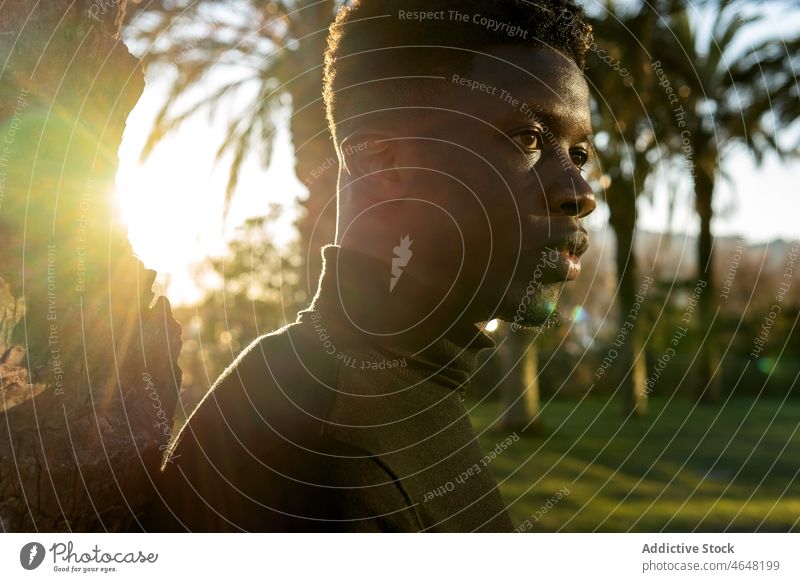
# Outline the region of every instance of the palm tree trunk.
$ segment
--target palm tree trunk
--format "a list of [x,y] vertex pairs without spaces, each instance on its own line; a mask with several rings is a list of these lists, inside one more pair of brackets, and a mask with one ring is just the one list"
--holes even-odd
[[143,73],[116,34],[125,3],[55,0],[40,3],[32,0],[9,3],[0,13],[0,56],[5,64],[0,77],[0,253],[0,313],[8,314],[0,346],[0,431],[9,438],[0,439],[0,527],[6,531],[45,531],[124,530],[135,527],[135,518],[152,494],[152,480],[170,435],[180,379],[177,357],[181,345],[179,328],[164,297],[155,301],[151,288],[155,275],[136,259],[114,214],[111,194],[117,166],[117,151],[127,117],[143,90]]
[[501,353],[503,378],[500,387],[500,413],[497,426],[505,432],[535,432],[541,430],[539,377],[538,370],[538,356],[531,334],[524,330],[512,331],[504,323],[507,333]]
[[647,374],[646,362],[642,352],[638,321],[629,319],[634,313],[638,319],[638,310],[634,310],[637,292],[637,271],[634,247],[636,215],[636,195],[628,189],[619,187],[608,191],[607,195],[610,212],[610,223],[616,234],[616,264],[618,279],[619,330],[631,329],[626,335],[618,335],[611,349],[617,350],[613,368],[618,371],[617,380],[617,390],[621,391],[624,416],[642,416],[646,414],[647,408],[646,380]]
[[295,68],[304,73],[288,86],[292,96],[293,110],[290,126],[295,153],[295,172],[298,178],[309,190],[308,198],[303,202],[304,212],[298,223],[298,227],[305,266],[302,283],[307,290],[308,296],[313,295],[321,268],[320,247],[334,242],[336,231],[338,160],[333,142],[328,128],[324,104],[321,98],[323,86],[323,62],[328,27],[333,19],[335,12],[333,1],[303,0],[298,5],[295,36],[302,39],[296,56],[302,62]]
[[712,200],[715,183],[713,173],[698,166],[695,183],[696,208],[700,218],[700,232],[698,240],[698,265],[699,279],[706,283],[699,297],[698,304],[699,315],[696,336],[700,343],[697,355],[689,377],[694,385],[693,391],[698,402],[703,403],[718,402],[721,392],[721,385],[718,371],[719,359],[714,321],[717,304],[714,281],[713,258],[713,236],[711,230],[711,223],[713,216]]

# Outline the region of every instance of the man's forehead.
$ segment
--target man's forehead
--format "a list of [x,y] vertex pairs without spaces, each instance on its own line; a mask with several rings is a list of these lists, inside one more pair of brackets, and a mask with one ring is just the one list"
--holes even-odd
[[519,45],[510,45],[490,49],[474,56],[471,76],[475,80],[497,88],[490,95],[506,103],[516,101],[524,103],[539,114],[565,119],[579,117],[584,124],[589,122],[589,93],[587,84],[581,71],[571,59],[552,49]]

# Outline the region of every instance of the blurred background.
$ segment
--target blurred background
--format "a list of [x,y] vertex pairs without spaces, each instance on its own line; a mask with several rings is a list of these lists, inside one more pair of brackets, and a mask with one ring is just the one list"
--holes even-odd
[[[592,93],[598,159],[590,174],[602,202],[588,221],[592,241],[579,280],[565,287],[559,302],[565,323],[543,331],[513,332],[496,320],[485,325],[498,347],[485,353],[469,389],[470,414],[486,450],[514,431],[523,438],[491,463],[514,522],[530,521],[533,531],[783,531],[800,529],[800,219],[799,110],[800,8],[795,1],[699,1],[609,2],[584,1],[596,33],[586,74]],[[190,411],[234,357],[256,337],[292,321],[315,291],[321,245],[333,241],[337,167],[321,101],[322,61],[327,29],[342,1],[144,0],[128,4],[122,39],[146,65],[147,88],[129,119],[120,154],[116,203],[138,257],[159,274],[158,284],[172,302],[183,329],[181,418]]]

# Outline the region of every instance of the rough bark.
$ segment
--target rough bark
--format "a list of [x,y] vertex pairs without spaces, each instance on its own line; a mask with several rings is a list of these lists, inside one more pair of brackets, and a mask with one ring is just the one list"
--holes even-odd
[[0,13],[0,55],[5,65],[0,74],[0,354],[0,434],[0,527],[6,531],[49,531],[124,530],[136,528],[136,515],[152,495],[152,479],[170,435],[180,379],[177,357],[181,346],[180,329],[165,298],[155,298],[151,289],[155,274],[134,257],[125,234],[114,214],[112,196],[118,149],[127,116],[142,92],[144,81],[140,66],[115,36],[124,10],[124,2],[52,0],[48,2],[7,1]]

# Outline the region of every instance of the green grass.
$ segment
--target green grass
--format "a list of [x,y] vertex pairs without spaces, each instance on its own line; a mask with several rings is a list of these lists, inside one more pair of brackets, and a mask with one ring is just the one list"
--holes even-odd
[[[545,428],[539,435],[524,435],[490,464],[515,525],[531,519],[534,531],[800,531],[800,403],[775,400],[732,400],[725,405],[697,407],[683,400],[651,399],[647,417],[623,421],[618,402],[594,399],[579,401],[552,401],[540,412]],[[507,435],[489,428],[496,419],[498,410],[496,403],[482,403],[471,408],[472,419],[484,450],[490,450]],[[566,486],[570,493],[544,512],[545,504]],[[541,511],[538,522],[531,517]]]

